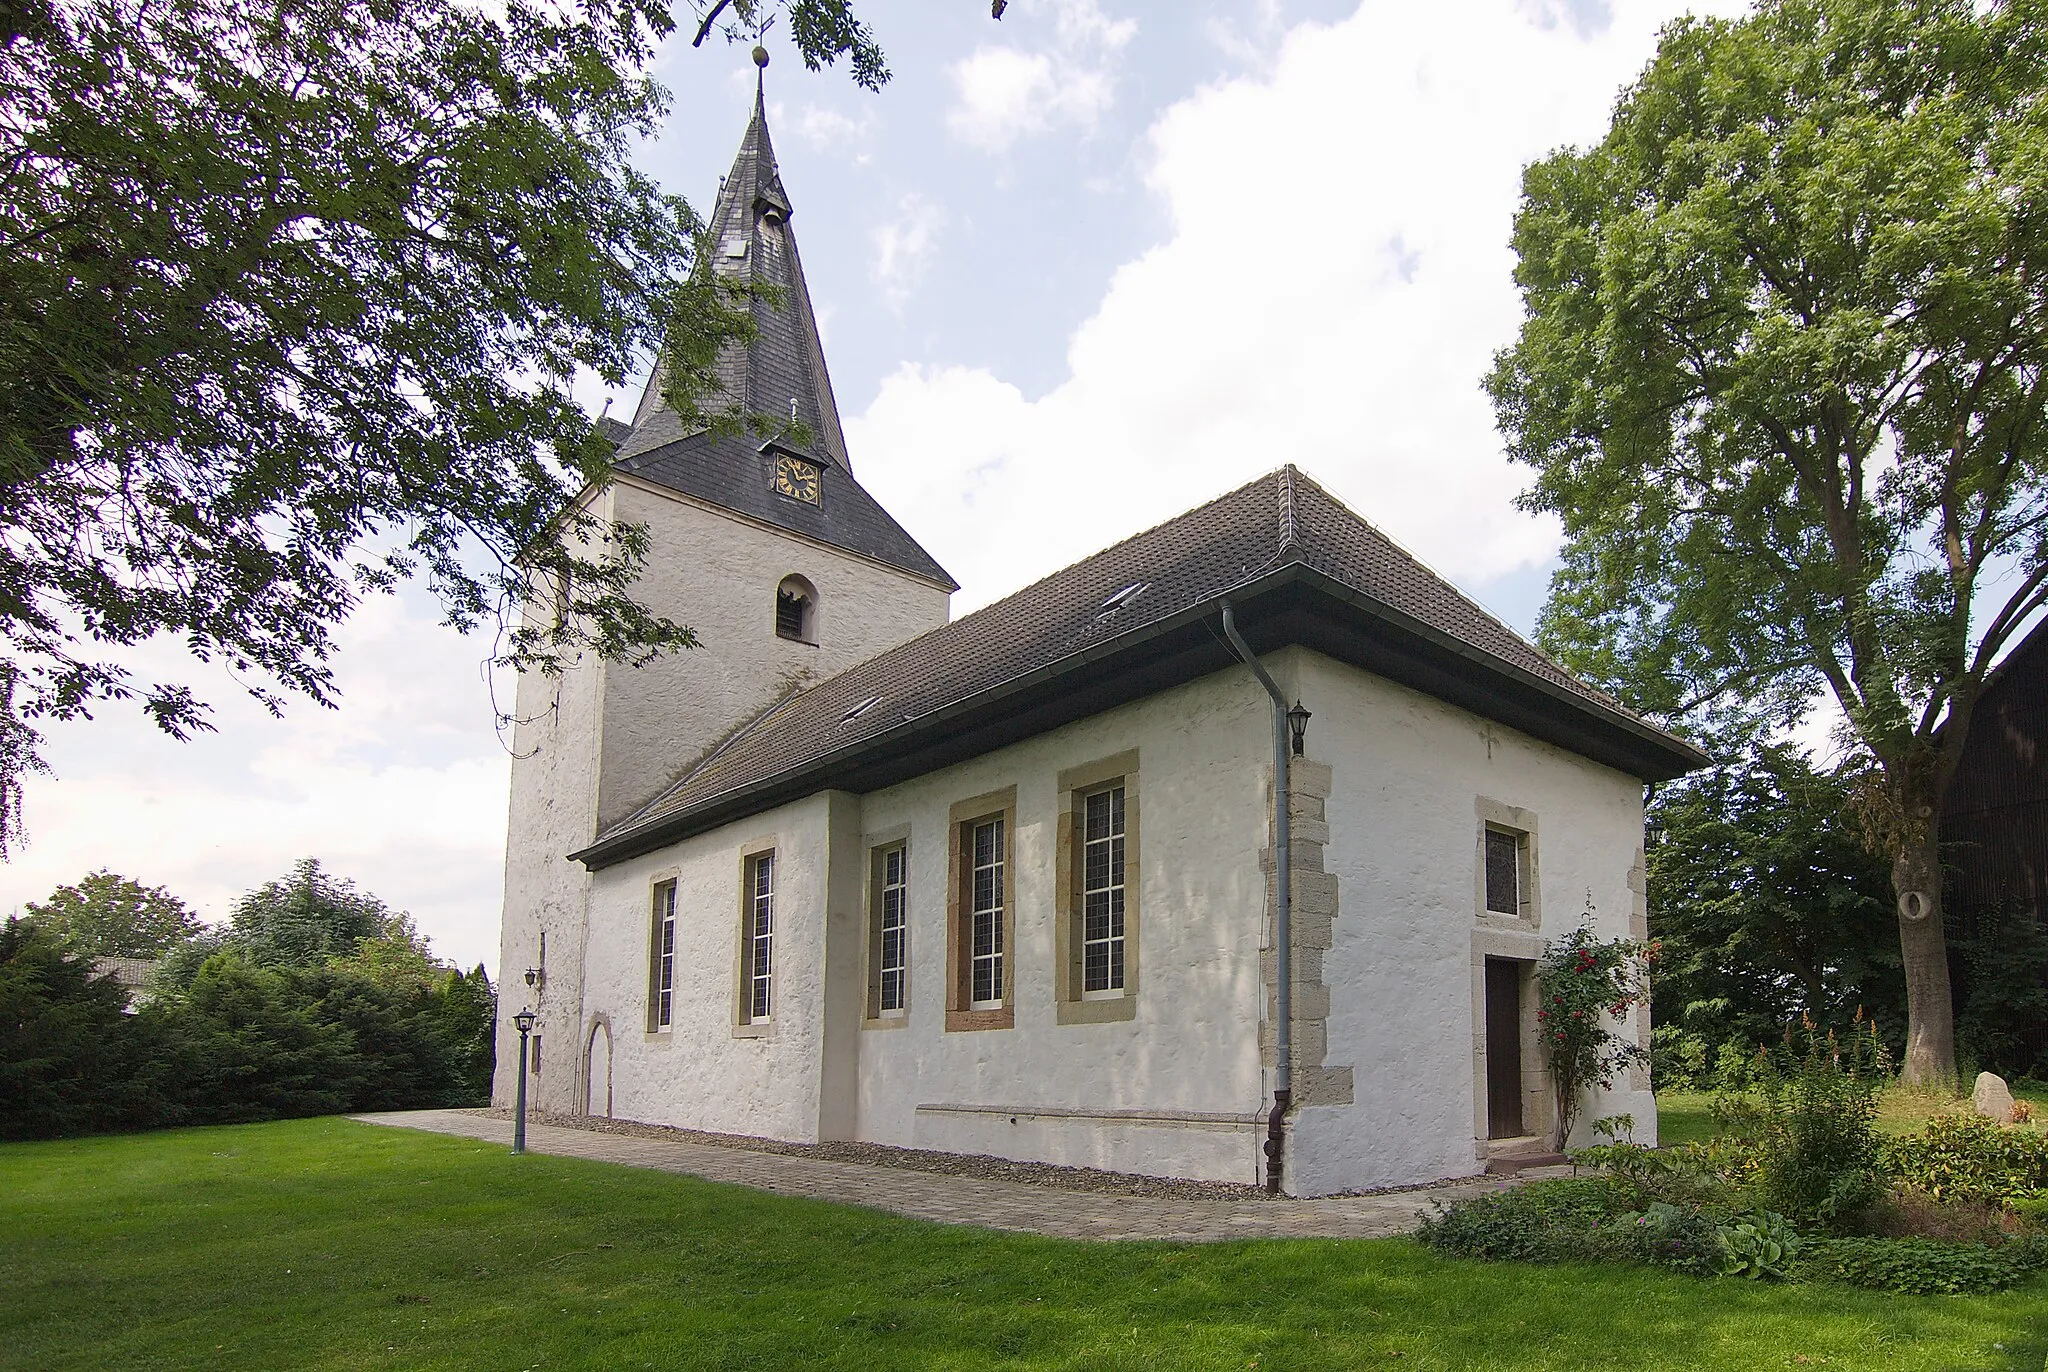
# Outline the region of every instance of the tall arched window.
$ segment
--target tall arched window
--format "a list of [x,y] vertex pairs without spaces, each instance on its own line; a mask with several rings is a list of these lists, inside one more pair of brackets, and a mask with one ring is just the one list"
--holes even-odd
[[777,590],[775,609],[775,631],[780,638],[814,644],[817,640],[817,595],[813,586],[803,576],[791,575],[783,579]]

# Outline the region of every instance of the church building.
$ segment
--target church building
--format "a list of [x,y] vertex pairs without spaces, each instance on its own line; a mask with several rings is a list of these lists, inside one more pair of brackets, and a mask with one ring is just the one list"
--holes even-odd
[[[1562,669],[1289,465],[966,616],[948,618],[953,579],[861,485],[841,425],[759,98],[710,222],[717,270],[775,287],[754,305],[759,337],[725,361],[721,383],[752,412],[793,415],[803,442],[686,432],[651,383],[629,426],[612,422],[617,479],[586,497],[600,516],[644,524],[652,540],[639,598],[697,633],[702,646],[638,668],[588,659],[556,679],[521,679],[506,865],[496,1103],[514,1097],[520,1009],[538,1013],[527,1093],[538,1108],[791,1141],[850,1140],[1187,1178],[1267,1183],[1305,1196],[1471,1175],[1504,1155],[1548,1148],[1554,1111],[1538,1040],[1533,970],[1547,940],[1588,921],[1601,937],[1645,936],[1643,788],[1707,761]],[[1639,1142],[1654,1139],[1654,1103],[1641,1073],[1585,1104],[1580,1120],[1631,1113]],[[1646,1009],[1624,1030],[1649,1041]]]

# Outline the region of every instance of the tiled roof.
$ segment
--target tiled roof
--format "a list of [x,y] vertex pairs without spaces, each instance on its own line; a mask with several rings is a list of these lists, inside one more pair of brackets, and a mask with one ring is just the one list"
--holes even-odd
[[958,584],[846,470],[821,466],[821,499],[817,506],[776,495],[770,485],[774,455],[752,440],[699,433],[616,459],[615,470],[688,494],[838,548],[847,549],[954,590]]
[[1206,622],[1222,598],[1265,607],[1263,634],[1247,628],[1260,651],[1304,641],[1646,777],[1676,776],[1707,759],[1569,674],[1290,465],[818,684],[761,717],[642,810],[606,831],[582,857],[595,867],[817,789],[886,784],[1226,665],[1227,658]]
[[792,208],[777,167],[759,92],[752,117],[709,220],[713,270],[769,288],[750,302],[756,334],[750,346],[728,348],[717,367],[723,392],[746,414],[795,418],[809,435],[802,445],[785,438],[784,449],[811,459],[825,472],[822,508],[772,495],[768,479],[771,460],[757,442],[686,429],[661,397],[663,375],[657,368],[628,427],[606,420],[618,470],[926,578],[952,589],[958,583],[855,481],[791,224]]

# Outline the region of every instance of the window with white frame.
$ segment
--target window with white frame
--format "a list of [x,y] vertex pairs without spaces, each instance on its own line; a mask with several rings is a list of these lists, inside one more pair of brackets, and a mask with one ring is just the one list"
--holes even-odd
[[1083,997],[1121,996],[1125,990],[1125,790],[1121,784],[1092,793],[1083,798],[1082,925]]
[[772,851],[749,856],[744,865],[745,903],[743,938],[743,1002],[746,1022],[759,1023],[771,1020],[773,1008],[773,932],[775,856]]
[[654,888],[650,948],[648,1026],[649,1032],[663,1032],[672,1026],[675,949],[675,915],[677,882],[672,879],[657,883]]
[[970,1009],[999,1008],[1004,1002],[1005,822],[1002,816],[967,824],[967,855],[970,862],[970,908],[968,914],[970,941]]
[[876,851],[871,906],[873,925],[870,942],[871,968],[869,1006],[870,1018],[901,1016],[907,1010],[908,986],[908,897],[906,844],[898,843]]

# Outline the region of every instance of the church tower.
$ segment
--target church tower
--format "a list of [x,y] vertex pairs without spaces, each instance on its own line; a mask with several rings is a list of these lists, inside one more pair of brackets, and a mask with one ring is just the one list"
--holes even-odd
[[597,516],[646,526],[651,546],[635,597],[696,633],[700,646],[639,667],[585,658],[553,681],[530,673],[519,681],[501,932],[501,1028],[495,1102],[511,1102],[518,1044],[508,1019],[525,1004],[539,1013],[539,1066],[529,1080],[529,1100],[546,1110],[606,1113],[604,1101],[589,1099],[583,1072],[592,1034],[611,1027],[583,1023],[582,984],[589,873],[566,857],[636,812],[718,751],[734,734],[794,692],[945,622],[955,581],[855,480],[791,224],[794,208],[774,155],[759,89],[751,118],[710,220],[713,259],[708,269],[770,288],[753,299],[756,339],[722,357],[717,372],[726,398],[747,412],[796,422],[773,440],[687,429],[662,399],[660,373],[652,377],[629,425],[604,420],[616,445],[613,483],[588,497]]

